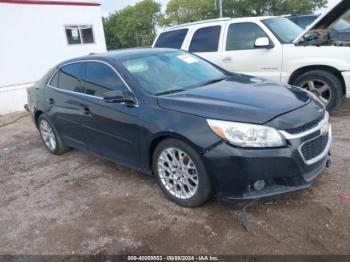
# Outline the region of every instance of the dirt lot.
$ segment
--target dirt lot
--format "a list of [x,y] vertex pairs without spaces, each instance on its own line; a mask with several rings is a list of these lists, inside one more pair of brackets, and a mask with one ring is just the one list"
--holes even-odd
[[[239,219],[241,207],[237,205],[226,204],[213,200],[204,206],[196,209],[188,209],[177,206],[164,198],[154,179],[132,170],[78,151],[73,150],[61,156],[55,156],[48,153],[41,142],[38,134],[29,116],[25,117],[10,125],[0,128],[0,254],[213,254],[350,254],[350,201],[340,199],[339,194],[350,194],[350,99],[332,117],[334,140],[332,151],[333,155],[333,166],[320,177],[312,188],[304,191],[282,196],[281,198],[254,206],[247,209],[247,215],[251,228],[251,233],[246,232],[242,227]],[[19,115],[17,114],[0,117],[0,125]]]

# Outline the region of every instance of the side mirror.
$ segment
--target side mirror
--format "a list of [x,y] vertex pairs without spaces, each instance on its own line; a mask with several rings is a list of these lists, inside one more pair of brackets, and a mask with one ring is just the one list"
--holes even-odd
[[259,37],[261,38],[257,38],[255,42],[255,47],[258,48],[265,48],[269,49],[274,47],[274,45],[270,43],[270,41],[268,37]]
[[124,103],[128,105],[134,105],[137,103],[136,100],[131,92],[127,91],[116,90],[114,91],[107,92],[103,94],[103,100],[107,103]]

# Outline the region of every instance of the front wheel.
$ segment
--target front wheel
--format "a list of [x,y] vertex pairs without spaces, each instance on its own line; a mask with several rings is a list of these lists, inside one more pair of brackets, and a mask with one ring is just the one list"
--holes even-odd
[[182,206],[189,207],[193,207],[198,206],[206,202],[210,198],[212,189],[209,177],[199,154],[189,145],[179,140],[173,139],[166,139],[159,144],[154,152],[153,163],[153,170],[160,186],[170,200]]
[[305,73],[296,78],[292,85],[298,86],[307,90],[315,94],[323,103],[326,107],[328,111],[332,111],[337,108],[340,103],[342,99],[343,93],[342,86],[341,82],[338,77],[331,73],[327,71],[321,70],[314,70]]

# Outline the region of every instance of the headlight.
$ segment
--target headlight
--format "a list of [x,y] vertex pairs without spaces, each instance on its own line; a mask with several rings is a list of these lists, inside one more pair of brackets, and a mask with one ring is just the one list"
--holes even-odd
[[275,129],[270,127],[259,125],[250,124],[217,120],[206,119],[208,124],[214,133],[232,144],[236,146],[243,147],[252,147],[256,148],[269,147],[277,147],[285,145],[285,140],[281,136],[279,132]]

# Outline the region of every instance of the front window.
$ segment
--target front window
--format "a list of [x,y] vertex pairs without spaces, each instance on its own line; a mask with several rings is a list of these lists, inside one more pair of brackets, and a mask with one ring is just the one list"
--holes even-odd
[[243,50],[254,49],[256,40],[257,39],[261,37],[268,37],[265,33],[257,24],[249,22],[245,22],[243,23],[234,23],[230,25],[228,29],[226,47],[226,51]]
[[138,57],[124,60],[122,64],[126,69],[138,82],[142,88],[151,93],[160,95],[161,94],[180,91],[202,86],[211,82],[219,81],[225,78],[225,74],[220,69],[201,59],[191,54],[181,51],[168,51],[170,52],[165,52]]
[[285,18],[270,18],[262,21],[273,33],[281,42],[283,44],[292,43],[298,36],[302,34],[303,30],[303,29],[291,21]]

